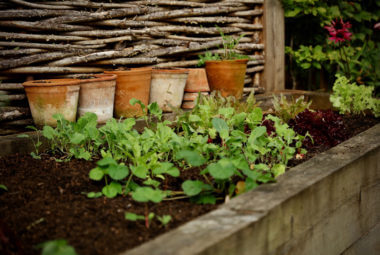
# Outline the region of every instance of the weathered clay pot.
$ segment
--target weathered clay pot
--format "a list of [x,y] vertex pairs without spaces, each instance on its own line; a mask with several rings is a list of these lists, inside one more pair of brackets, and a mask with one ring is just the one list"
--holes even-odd
[[[192,101],[196,100],[199,94],[200,93],[193,93],[185,92],[184,94],[183,101]],[[207,92],[201,92],[201,94],[205,96],[209,95],[209,93]]]
[[91,112],[96,114],[98,118],[98,123],[104,123],[113,117],[114,102],[116,81],[116,75],[110,74],[97,74],[93,75],[89,75],[79,76],[81,89],[80,90],[79,98],[78,115],[79,117],[84,115],[87,112]]
[[111,71],[105,71],[106,74],[117,74],[116,82],[115,101],[114,107],[115,117],[119,118],[122,117],[135,117],[142,116],[143,112],[140,105],[137,104],[133,106],[130,104],[130,100],[133,98],[140,100],[143,104],[148,105],[150,92],[152,73],[152,68],[134,68],[129,70]]
[[189,72],[184,92],[196,93],[194,92],[206,92],[210,91],[210,90],[207,78],[206,71],[204,68],[191,68],[189,69],[185,69],[189,71]]
[[56,126],[57,124],[56,120],[52,117],[54,114],[61,113],[64,117],[66,119],[70,121],[75,121],[76,117],[79,94],[80,86],[80,81],[77,79],[51,79],[47,80],[36,80],[28,81],[23,83],[26,93],[34,122],[39,128],[45,125]]
[[181,107],[184,91],[189,71],[185,69],[154,69],[152,72],[152,77],[150,97],[150,103],[157,102],[161,109],[166,112],[171,112],[173,108],[177,108]]
[[242,96],[243,92],[245,75],[247,66],[248,59],[240,59],[238,60],[206,61],[206,71],[209,84],[211,91],[217,90],[221,92],[221,95],[225,97],[229,96],[233,96],[239,100]]

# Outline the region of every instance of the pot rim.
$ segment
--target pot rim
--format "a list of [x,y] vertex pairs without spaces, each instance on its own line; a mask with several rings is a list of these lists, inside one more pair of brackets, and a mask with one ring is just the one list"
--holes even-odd
[[207,60],[205,61],[206,65],[208,63],[234,63],[236,62],[239,63],[241,62],[242,63],[246,63],[250,60],[248,59],[235,59],[233,60]]
[[119,75],[130,75],[134,73],[150,73],[152,72],[152,68],[148,67],[142,67],[140,68],[130,68],[126,70],[120,70],[104,71],[104,74],[110,74],[118,76]]
[[76,78],[81,81],[79,82],[81,83],[95,82],[104,81],[111,81],[116,79],[117,77],[117,75],[113,74],[92,74],[88,75],[82,75],[85,77],[91,77],[89,78],[82,78],[79,76]]
[[80,82],[82,82],[78,79],[46,79],[44,80],[37,80],[27,81],[23,83],[23,86],[26,87],[43,87],[62,86],[69,86],[80,85]]
[[163,73],[174,74],[188,74],[189,72],[189,70],[187,69],[152,69],[152,73],[157,74]]

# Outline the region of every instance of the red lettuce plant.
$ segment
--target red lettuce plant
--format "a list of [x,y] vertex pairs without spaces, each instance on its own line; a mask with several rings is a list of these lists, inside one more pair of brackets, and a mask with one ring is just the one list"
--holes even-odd
[[299,114],[293,119],[289,120],[289,126],[293,128],[296,132],[302,135],[306,135],[307,131],[311,135],[313,142],[308,136],[304,141],[304,147],[309,148],[315,146],[325,145],[330,147],[338,144],[347,139],[347,130],[343,121],[342,116],[336,113],[331,110],[323,110],[311,111],[307,109],[305,111]]

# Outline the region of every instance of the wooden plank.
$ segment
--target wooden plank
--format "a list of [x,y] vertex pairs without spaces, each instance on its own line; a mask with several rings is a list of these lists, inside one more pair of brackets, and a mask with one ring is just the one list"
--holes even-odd
[[280,0],[266,0],[264,3],[264,14],[263,18],[264,28],[264,37],[263,39],[265,47],[265,65],[262,80],[262,85],[268,93],[270,91],[281,90],[285,88],[285,37],[284,14]]

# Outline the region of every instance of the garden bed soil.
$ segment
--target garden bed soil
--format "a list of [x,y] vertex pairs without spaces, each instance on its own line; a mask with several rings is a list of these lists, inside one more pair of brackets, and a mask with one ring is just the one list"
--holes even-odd
[[[149,203],[146,207],[134,201],[129,197],[118,197],[110,200],[104,197],[93,199],[86,198],[86,192],[101,190],[102,183],[89,181],[88,173],[95,165],[94,161],[75,160],[65,163],[56,162],[54,158],[45,155],[42,160],[37,160],[28,155],[15,155],[0,157],[0,184],[7,185],[8,191],[0,191],[0,254],[40,254],[39,250],[35,249],[35,245],[48,240],[65,239],[74,246],[78,254],[84,255],[95,254],[116,254],[132,248],[199,216],[215,209],[218,205],[198,205],[182,200],[165,201],[158,204]],[[147,229],[144,221],[131,222],[124,219],[124,212],[132,212],[143,215],[149,212],[153,212],[157,215],[171,215],[172,219],[166,227],[162,226],[157,220],[153,220]],[[370,117],[344,117],[349,128],[350,138],[376,124],[380,121]],[[199,168],[182,172],[180,178],[167,178],[166,188],[172,190],[180,190],[180,185],[185,179],[197,179]],[[292,167],[330,148],[324,145],[310,150],[302,160],[291,160]]]

